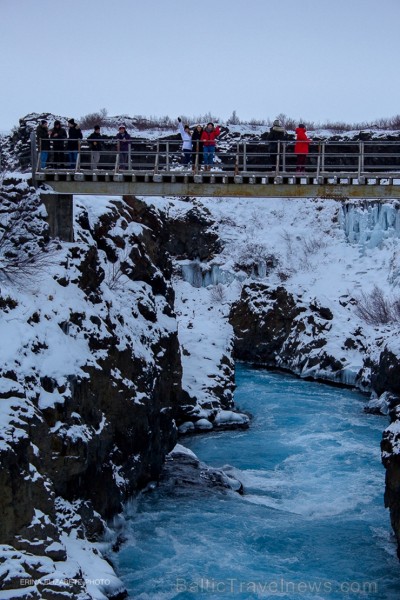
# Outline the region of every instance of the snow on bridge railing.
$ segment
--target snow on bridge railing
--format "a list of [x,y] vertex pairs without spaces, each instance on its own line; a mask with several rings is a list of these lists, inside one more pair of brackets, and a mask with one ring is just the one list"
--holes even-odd
[[[292,176],[305,171],[308,175],[326,177],[343,174],[348,174],[353,177],[371,176],[372,173],[380,177],[400,177],[400,143],[391,141],[311,141],[304,169],[300,172],[295,151],[295,141],[264,142],[260,141],[241,141],[228,145],[225,139],[218,143],[212,170],[237,174],[242,173],[269,173],[274,176]],[[38,140],[37,144],[33,133],[32,138],[32,162],[35,172],[94,172],[133,173],[138,172],[165,173],[185,170],[195,173],[201,173],[204,169],[202,147],[198,142],[194,144],[189,163],[185,164],[181,141],[174,139],[149,140],[137,139],[122,142],[115,138],[100,138],[101,149],[97,150],[86,140],[74,140],[76,149],[70,147],[71,140]]]

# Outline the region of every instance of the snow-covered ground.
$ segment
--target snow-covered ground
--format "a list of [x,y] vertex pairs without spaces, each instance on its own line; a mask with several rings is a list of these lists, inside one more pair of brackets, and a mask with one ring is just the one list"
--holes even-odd
[[[291,293],[302,298],[305,303],[316,303],[331,310],[335,318],[324,349],[339,359],[343,356],[343,343],[349,333],[361,329],[370,356],[375,357],[381,348],[383,339],[395,346],[400,323],[368,324],[359,317],[355,305],[341,300],[368,296],[377,285],[386,299],[394,300],[399,297],[400,269],[399,239],[400,225],[398,203],[341,202],[333,200],[287,199],[234,199],[230,198],[182,200],[172,199],[149,198],[144,201],[169,214],[170,218],[184,214],[195,206],[205,208],[214,222],[223,247],[222,251],[207,263],[180,260],[179,264],[183,277],[175,278],[176,304],[184,370],[184,384],[190,393],[200,397],[208,377],[216,377],[212,367],[232,341],[233,332],[228,317],[232,303],[238,300],[243,285],[250,281],[265,281],[272,287],[282,285]],[[347,348],[345,358],[344,371],[348,371],[347,382],[351,385],[363,365],[364,348]]]

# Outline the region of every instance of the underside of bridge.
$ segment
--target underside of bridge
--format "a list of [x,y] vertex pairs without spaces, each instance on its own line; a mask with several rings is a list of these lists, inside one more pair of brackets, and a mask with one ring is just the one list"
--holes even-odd
[[137,173],[89,172],[44,172],[36,173],[36,181],[38,185],[47,184],[55,192],[61,194],[162,196],[225,197],[271,198],[281,197],[290,198],[332,198],[344,201],[349,198],[372,199],[400,199],[400,181],[398,173],[376,174],[361,177],[354,174],[345,173],[320,175],[304,174],[300,176],[289,174],[276,177],[271,175],[252,173],[236,175],[232,173],[217,172],[204,174],[178,173],[157,174],[141,172]]

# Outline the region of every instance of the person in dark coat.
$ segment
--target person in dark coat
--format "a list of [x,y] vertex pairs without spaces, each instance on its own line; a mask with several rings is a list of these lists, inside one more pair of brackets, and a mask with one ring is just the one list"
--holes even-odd
[[37,141],[38,149],[40,153],[40,163],[41,169],[45,169],[46,167],[49,152],[50,148],[50,144],[48,126],[48,122],[45,120],[41,120],[40,124],[36,127],[36,137]]
[[95,171],[98,167],[103,147],[102,141],[103,137],[100,132],[100,125],[95,125],[93,133],[88,136],[88,140],[89,146],[91,150],[91,169]]
[[132,138],[126,130],[125,125],[120,125],[118,133],[116,137],[118,141],[119,165],[121,170],[126,170],[128,167],[128,158],[129,148],[130,142]]
[[196,166],[200,167],[203,162],[203,147],[204,143],[201,138],[203,131],[203,127],[199,124],[197,124],[194,129],[192,133],[192,145],[193,149],[192,154],[193,170],[195,170]]
[[83,138],[82,132],[81,130],[72,118],[68,122],[69,131],[68,132],[68,141],[67,145],[69,156],[69,166],[71,169],[76,167],[77,158],[79,149],[79,140]]
[[278,142],[285,140],[286,136],[285,129],[277,118],[273,123],[273,125],[270,129],[268,136],[269,144],[269,149],[271,168],[273,171],[276,169],[278,152],[279,145]]
[[307,136],[306,129],[304,124],[300,123],[298,127],[295,131],[296,135],[295,154],[297,155],[296,166],[296,173],[305,173],[305,166],[309,149],[309,145],[311,141]]
[[65,156],[64,152],[65,148],[64,141],[67,137],[67,134],[64,128],[62,128],[59,120],[55,120],[53,128],[50,134],[50,139],[52,140],[53,154],[53,162],[55,168],[64,168]]

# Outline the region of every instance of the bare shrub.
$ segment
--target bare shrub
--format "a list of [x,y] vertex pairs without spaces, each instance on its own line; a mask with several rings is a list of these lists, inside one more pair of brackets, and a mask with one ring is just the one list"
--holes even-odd
[[244,271],[248,274],[251,274],[263,277],[278,265],[278,259],[265,244],[249,242],[240,249],[235,262],[236,267]]
[[223,225],[231,226],[232,227],[236,227],[237,225],[236,221],[231,217],[229,216],[224,216],[220,218],[219,223]]
[[293,237],[289,232],[289,231],[284,229],[280,235],[284,242],[285,242],[286,248],[286,254],[288,258],[291,258],[293,254]]
[[210,292],[210,296],[213,303],[219,303],[221,304],[226,301],[226,294],[224,286],[220,283],[212,287]]
[[[131,117],[126,114],[108,118],[106,108],[99,111],[91,113],[81,117],[80,124],[83,129],[90,129],[96,124],[102,126],[117,127],[121,121],[127,122],[129,126],[134,127],[141,131],[152,129],[163,131],[171,130],[176,128],[176,117],[149,115],[151,116],[137,115]],[[320,123],[300,118],[294,118],[282,113],[276,116],[287,131],[294,131],[300,122],[304,122],[308,130],[313,131],[320,129],[331,131],[338,134],[350,131],[368,129],[396,130],[400,129],[400,114],[392,117],[376,119],[372,122],[361,122],[347,123],[343,121],[328,121]],[[235,109],[226,121],[226,125],[242,125],[250,127],[257,127],[261,126],[270,127],[274,118],[254,118],[246,120],[239,119]],[[180,115],[184,122],[192,125],[198,123],[204,124],[208,122],[223,123],[224,120],[210,112],[200,115]]]
[[371,325],[377,325],[386,324],[394,322],[400,322],[400,299],[392,299],[385,297],[383,290],[375,285],[372,291],[369,293],[362,292],[361,296],[355,298],[356,302],[356,314],[367,323]]
[[254,127],[255,126],[264,126],[266,125],[266,121],[263,119],[258,119],[252,118],[247,124]]
[[117,256],[115,261],[110,261],[109,258],[104,266],[105,274],[105,282],[111,290],[120,290],[125,288],[131,279],[130,275],[134,269],[134,265],[131,258],[131,247],[128,245],[123,248],[116,248]]
[[269,248],[263,244],[258,243],[249,242],[241,248],[237,258],[237,263],[245,265],[249,265],[254,264],[254,262],[264,261],[268,259],[271,255]]
[[79,122],[82,129],[89,129],[94,128],[95,125],[103,126],[106,125],[107,119],[107,111],[104,107],[97,112],[90,113],[80,118]]
[[313,237],[311,238],[303,238],[301,244],[302,242],[302,249],[304,255],[308,256],[312,255],[316,253],[327,246],[326,242],[323,238],[319,237]]
[[290,273],[287,271],[281,270],[277,272],[277,275],[280,280],[280,281],[285,282],[290,278]]

